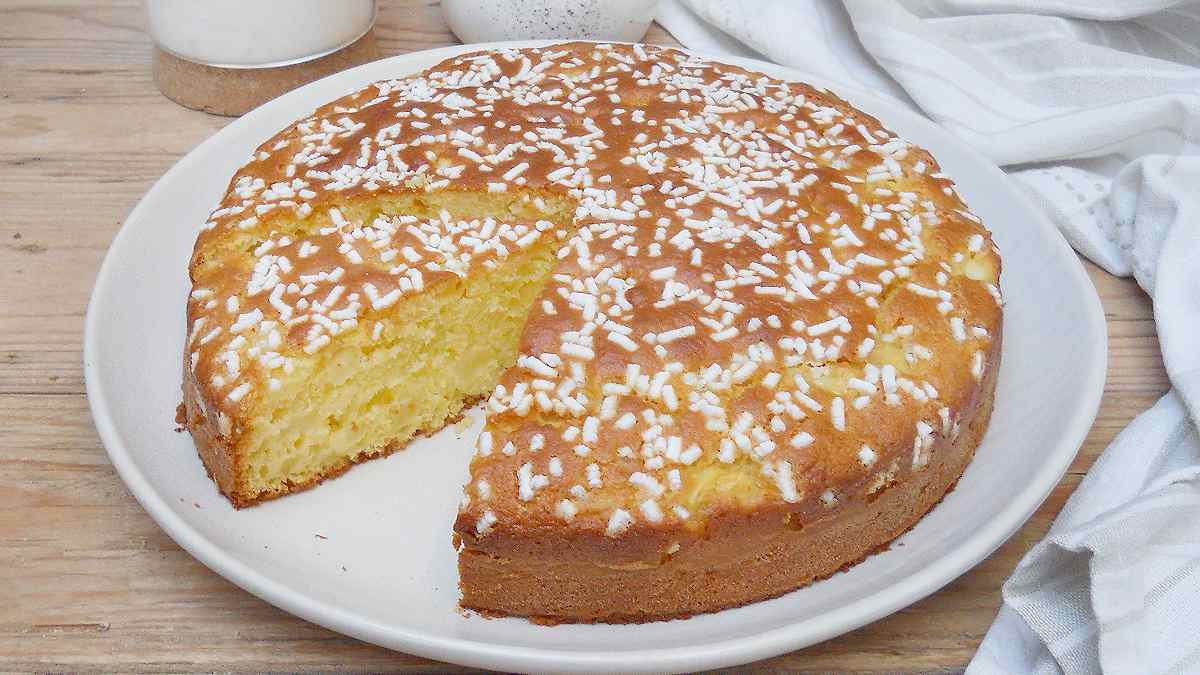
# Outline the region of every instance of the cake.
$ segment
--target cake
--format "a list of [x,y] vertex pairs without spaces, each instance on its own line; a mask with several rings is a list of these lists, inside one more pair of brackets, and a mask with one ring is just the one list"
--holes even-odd
[[322,107],[263,143],[239,172],[199,235],[193,253],[181,415],[217,488],[238,508],[305,488],[458,420],[465,408],[483,400],[485,419],[453,529],[464,608],[549,622],[636,622],[689,616],[777,596],[854,564],[914,525],[957,482],[983,435],[991,412],[1001,341],[1000,259],[989,234],[930,155],[828,91],[667,49],[639,45],[567,44],[460,54],[414,76],[377,82]]

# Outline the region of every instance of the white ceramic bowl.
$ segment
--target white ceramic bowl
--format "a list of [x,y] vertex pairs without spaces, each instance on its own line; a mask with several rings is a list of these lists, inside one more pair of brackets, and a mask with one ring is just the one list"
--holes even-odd
[[[1002,365],[991,428],[956,489],[895,546],[848,571],[777,599],[686,620],[626,626],[596,625],[539,626],[517,618],[487,619],[459,612],[455,556],[449,538],[474,433],[449,430],[414,443],[404,452],[366,464],[315,489],[238,512],[229,506],[206,476],[188,434],[174,433],[173,411],[178,402],[188,260],[198,228],[233,173],[259,143],[319,105],[374,80],[409,74],[477,45],[402,55],[342,72],[287,94],[235,121],[184,157],[143,197],[115,238],[97,280],[86,321],[85,372],[93,418],[114,465],[144,508],[176,541],[206,565],[245,589],[300,617],[367,641],[431,658],[501,670],[619,671],[681,671],[723,666],[764,658],[824,640],[889,614],[933,592],[983,559],[1023,524],[1060,479],[1096,416],[1105,373],[1106,331],[1099,300],[1078,259],[1062,238],[996,167],[927,120],[869,93],[827,85],[899,133],[931,150],[993,232],[1003,258],[1002,288],[1007,299]],[[729,59],[777,77],[820,81],[771,64]]]
[[181,2],[177,0],[145,0],[148,27],[152,38],[158,47],[182,59],[221,68],[267,68],[306,62],[334,52],[358,40],[372,27],[376,14],[376,0],[251,0],[205,0],[201,2]]

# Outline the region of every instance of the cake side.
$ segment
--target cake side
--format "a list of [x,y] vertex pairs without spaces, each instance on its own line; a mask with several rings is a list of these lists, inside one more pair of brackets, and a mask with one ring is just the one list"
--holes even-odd
[[[919,472],[905,462],[888,484],[844,486],[840,493],[852,496],[831,509],[799,511],[781,502],[750,512],[735,510],[711,516],[704,529],[635,527],[619,542],[601,537],[577,537],[569,529],[530,531],[512,539],[476,537],[460,526],[459,573],[463,607],[489,615],[517,615],[544,623],[633,623],[683,618],[776,597],[843,571],[887,547],[891,541],[916,525],[956,484],[970,462],[989,424],[999,368],[990,370],[977,394],[965,402],[954,426],[938,430],[927,469]],[[900,458],[912,449],[903,444],[885,455]],[[999,333],[988,357],[998,361],[1001,341]]]

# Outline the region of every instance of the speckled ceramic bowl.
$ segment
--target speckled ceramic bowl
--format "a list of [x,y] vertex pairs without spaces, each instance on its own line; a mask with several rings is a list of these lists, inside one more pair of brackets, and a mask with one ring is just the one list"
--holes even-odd
[[582,39],[633,42],[641,40],[653,18],[659,0],[443,0],[443,12],[453,32],[465,43],[526,39]]

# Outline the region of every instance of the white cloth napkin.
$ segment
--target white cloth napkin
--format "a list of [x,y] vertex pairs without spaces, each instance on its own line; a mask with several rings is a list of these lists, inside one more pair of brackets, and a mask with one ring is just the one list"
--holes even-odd
[[757,56],[890,96],[920,111],[993,159],[1032,197],[1078,251],[1114,274],[1133,277],[1154,300],[1154,316],[1172,391],[1131,423],[1102,454],[1043,539],[1027,553],[1003,588],[1003,606],[969,668],[968,673],[1200,673],[1200,299],[1200,3],[1163,0],[737,0],[667,0],[657,19],[682,43],[701,52]]

